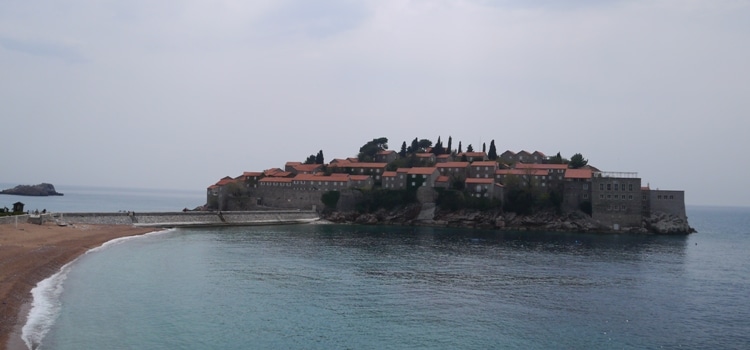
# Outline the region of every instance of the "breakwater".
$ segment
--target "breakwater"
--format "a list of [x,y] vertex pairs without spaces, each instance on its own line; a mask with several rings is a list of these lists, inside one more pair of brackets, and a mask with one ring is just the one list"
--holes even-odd
[[282,210],[284,211],[242,211],[220,212],[145,212],[141,213],[131,212],[105,213],[54,213],[41,215],[37,218],[33,216],[28,217],[29,222],[38,221],[34,223],[53,221],[59,224],[89,224],[112,225],[131,225],[149,227],[205,227],[228,226],[272,225],[281,224],[299,224],[312,222],[320,219],[316,211]]

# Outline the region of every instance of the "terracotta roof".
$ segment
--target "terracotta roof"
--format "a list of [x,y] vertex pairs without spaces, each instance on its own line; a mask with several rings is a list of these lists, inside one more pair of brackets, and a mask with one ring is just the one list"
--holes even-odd
[[397,168],[396,172],[399,173],[407,173],[409,172],[411,168]]
[[351,161],[347,159],[345,159],[335,158],[328,163],[332,165],[335,164],[337,164],[350,163]]
[[467,178],[465,181],[466,184],[492,184],[494,183],[494,179],[492,178]]
[[413,175],[411,174],[422,175],[430,175],[437,171],[437,167],[415,167],[410,169],[407,174]]
[[566,169],[564,178],[567,179],[588,179],[592,178],[592,176],[593,172],[589,169]]
[[331,164],[332,167],[355,168],[384,168],[386,167],[388,163],[366,163],[362,162],[364,163],[357,163],[335,164]]
[[437,155],[436,158],[442,159],[443,158],[449,158],[452,156],[449,154],[439,154],[441,155]]
[[387,171],[382,174],[382,177],[395,177],[397,176],[397,172],[393,171]]
[[434,157],[434,154],[430,153],[418,153],[417,152],[416,157],[421,158],[430,158]]
[[287,161],[285,165],[288,166],[300,165],[303,163],[301,162],[297,162],[289,161],[288,163]]
[[351,175],[350,178],[351,180],[356,181],[365,181],[371,178],[371,176],[367,175]]
[[471,164],[468,162],[447,162],[443,163],[438,163],[435,167],[442,168],[465,168],[469,166]]
[[521,169],[546,169],[544,170],[551,169],[568,169],[568,165],[566,164],[548,164],[528,163],[517,163],[514,168]]
[[341,177],[348,178],[349,176],[349,174],[343,173],[333,173],[329,176],[334,177]]
[[438,176],[436,180],[436,182],[449,182],[450,178],[449,176]]
[[298,164],[293,166],[294,169],[298,171],[313,171],[322,168],[322,164]]
[[272,169],[267,169],[263,171],[264,175],[268,176],[272,176],[277,173],[279,172],[283,172],[283,170],[279,168],[270,168]]
[[482,157],[486,156],[486,153],[484,152],[465,152],[461,154],[458,156],[462,156],[464,155],[468,157]]
[[214,184],[215,185],[208,186],[207,189],[214,189],[219,187],[218,185]]
[[236,180],[228,176],[226,176],[218,181],[215,185],[219,186],[223,186],[227,184],[236,182]]
[[259,182],[268,183],[287,183],[292,182],[293,178],[281,177],[266,177],[264,178],[259,180]]
[[[291,180],[300,181],[310,181],[333,182],[349,182],[349,176],[344,177],[340,176],[319,176],[311,174],[298,174]],[[346,175],[348,174],[343,174]]]
[[243,176],[249,177],[256,176],[261,176],[264,174],[261,172],[243,172]]
[[283,172],[276,172],[268,176],[271,177],[288,177],[293,174],[291,172],[287,172],[281,171]]
[[495,167],[498,165],[497,162],[493,161],[474,161],[476,162],[472,162],[470,166],[490,166]]

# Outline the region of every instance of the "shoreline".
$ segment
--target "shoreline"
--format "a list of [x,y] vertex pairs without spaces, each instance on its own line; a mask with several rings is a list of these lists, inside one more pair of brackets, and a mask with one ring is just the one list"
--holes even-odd
[[47,223],[40,225],[25,223],[17,224],[0,224],[0,299],[3,307],[0,311],[0,348],[11,350],[27,349],[21,337],[21,330],[26,321],[32,302],[31,290],[41,281],[59,272],[62,267],[94,248],[100,247],[107,242],[117,238],[141,235],[162,229],[155,227],[137,227],[130,225],[100,225],[80,224],[65,226],[58,226],[53,223]]

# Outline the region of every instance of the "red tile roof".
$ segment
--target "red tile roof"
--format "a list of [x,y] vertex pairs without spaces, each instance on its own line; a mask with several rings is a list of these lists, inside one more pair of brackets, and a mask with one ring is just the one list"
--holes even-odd
[[374,168],[372,169],[380,168],[384,168],[389,164],[387,163],[367,163],[363,162],[361,163],[357,163],[335,164],[331,164],[331,167],[355,168]]
[[449,176],[438,176],[436,180],[436,182],[449,182],[450,178]]
[[430,175],[437,171],[437,167],[415,167],[409,169],[408,174],[413,175],[411,174],[420,175]]
[[350,177],[346,174],[348,176],[321,176],[310,174],[298,174],[291,180],[298,181],[308,181],[331,182],[348,182]]
[[350,178],[353,181],[366,181],[372,177],[368,175],[351,175]]
[[417,153],[416,156],[418,158],[431,158],[435,156],[433,153]]
[[262,176],[264,174],[261,172],[243,172],[243,176],[250,177],[258,176]]
[[382,174],[382,177],[395,177],[397,176],[397,172],[393,171],[387,171]]
[[564,177],[566,179],[588,179],[592,178],[593,173],[591,169],[566,169]]
[[470,166],[474,167],[475,166],[490,166],[495,167],[498,165],[497,162],[493,161],[474,161],[476,162],[472,162]]
[[569,165],[565,164],[548,164],[528,163],[516,163],[514,168],[521,169],[546,169],[544,170],[553,169],[567,169]]
[[322,164],[298,164],[293,166],[293,168],[297,171],[307,172],[311,172],[322,168]]
[[438,163],[435,167],[442,168],[465,168],[469,166],[471,164],[468,162],[447,162],[443,163]]
[[288,183],[292,182],[293,178],[281,177],[266,177],[264,178],[259,180],[259,182],[264,183]]

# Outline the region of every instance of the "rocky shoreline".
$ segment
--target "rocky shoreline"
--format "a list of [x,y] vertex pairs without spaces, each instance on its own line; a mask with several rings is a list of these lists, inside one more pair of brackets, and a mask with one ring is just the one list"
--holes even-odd
[[623,233],[673,235],[683,235],[696,232],[685,220],[676,216],[662,213],[654,213],[649,217],[644,219],[641,227],[628,227],[615,230],[594,220],[588,215],[582,212],[576,212],[560,215],[550,212],[541,212],[530,215],[520,215],[511,212],[505,213],[499,210],[489,211],[468,210],[454,211],[443,211],[435,209],[433,215],[424,215],[424,211],[421,205],[416,204],[392,211],[380,210],[373,213],[341,212],[335,211],[322,213],[322,218],[333,223],[344,223],[372,225],[428,226],[439,227],[493,229],[497,230],[530,231],[577,232],[586,233]]
[[13,188],[0,191],[0,194],[16,195],[25,196],[62,196],[63,194],[56,191],[54,185],[47,183],[43,183],[35,185],[19,185]]

